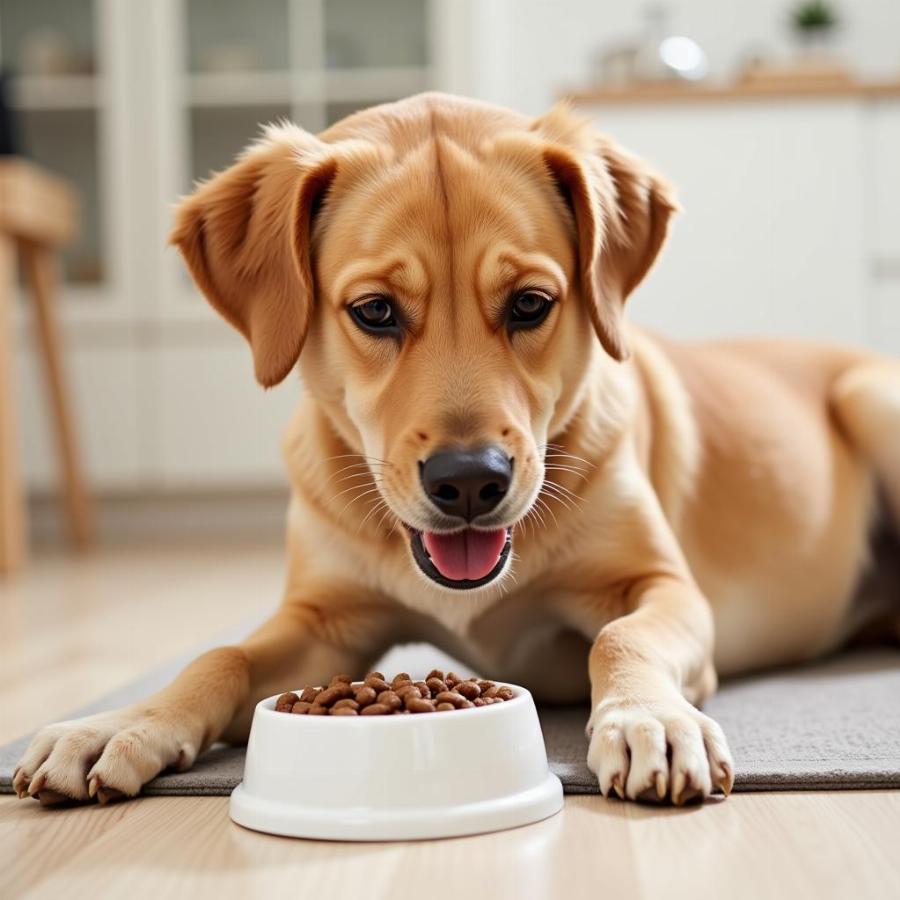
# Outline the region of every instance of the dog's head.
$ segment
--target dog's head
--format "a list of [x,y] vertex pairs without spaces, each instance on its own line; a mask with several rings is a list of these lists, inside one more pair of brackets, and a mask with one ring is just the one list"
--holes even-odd
[[628,356],[622,321],[624,300],[646,274],[664,239],[674,203],[666,183],[562,106],[536,121],[471,101],[432,94],[358,113],[315,137],[292,125],[273,126],[234,166],[203,184],[179,206],[173,237],[199,286],[215,308],[248,338],[258,380],[267,387],[279,383],[300,359],[304,381],[348,446],[370,460],[378,489],[392,515],[406,526],[414,562],[433,581],[447,588],[468,589],[491,583],[507,569],[513,527],[529,512],[544,484],[547,440],[563,431],[582,399],[586,371],[599,352],[610,366]]

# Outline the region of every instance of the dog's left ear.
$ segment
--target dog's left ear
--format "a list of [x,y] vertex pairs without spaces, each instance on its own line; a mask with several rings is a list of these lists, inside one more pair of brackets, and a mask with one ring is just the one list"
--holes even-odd
[[644,163],[605,138],[591,135],[589,147],[578,150],[560,142],[548,144],[543,151],[544,161],[573,212],[578,234],[578,251],[581,287],[597,334],[604,348],[615,360],[623,361],[629,354],[622,326],[625,300],[643,279],[656,258],[667,235],[671,214],[678,209],[671,186]]

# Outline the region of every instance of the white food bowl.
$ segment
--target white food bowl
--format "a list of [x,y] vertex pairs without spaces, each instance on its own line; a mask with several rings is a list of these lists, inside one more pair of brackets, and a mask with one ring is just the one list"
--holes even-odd
[[538,821],[559,812],[563,802],[561,781],[550,772],[534,701],[526,689],[513,685],[514,699],[488,706],[446,712],[364,717],[294,715],[275,711],[276,696],[259,702],[255,710],[247,750],[244,779],[231,794],[230,816],[238,824],[258,831],[304,838],[362,841],[437,838],[500,830]]

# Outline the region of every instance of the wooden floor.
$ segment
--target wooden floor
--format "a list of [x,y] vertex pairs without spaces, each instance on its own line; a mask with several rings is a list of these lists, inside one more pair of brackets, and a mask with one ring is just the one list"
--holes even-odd
[[[227,817],[227,798],[146,798],[112,806],[46,810],[33,801],[0,796],[0,897],[244,898],[288,895],[312,898],[428,898],[681,898],[883,898],[900,896],[900,792],[734,794],[729,800],[687,810],[658,810],[590,797],[570,797],[562,814],[539,824],[498,834],[450,840],[374,845],[300,841],[257,834],[234,825]],[[190,648],[210,634],[275,605],[281,582],[282,552],[276,545],[111,550],[90,559],[38,558],[20,581],[0,585],[0,743],[78,706]]]

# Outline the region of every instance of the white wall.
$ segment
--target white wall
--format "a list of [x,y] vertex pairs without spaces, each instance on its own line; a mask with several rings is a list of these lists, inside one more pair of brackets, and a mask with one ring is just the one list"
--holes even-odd
[[[478,62],[467,93],[535,115],[545,110],[565,88],[582,87],[591,80],[590,58],[598,48],[640,34],[647,3],[606,0],[483,0],[472,8],[476,31],[472,39]],[[712,77],[726,78],[734,74],[736,64],[751,51],[783,59],[792,51],[788,15],[793,3],[788,0],[671,0],[667,5],[671,30],[694,38],[709,56]],[[900,2],[896,0],[845,0],[836,4],[843,23],[837,43],[837,51],[848,66],[868,78],[900,76]]]

